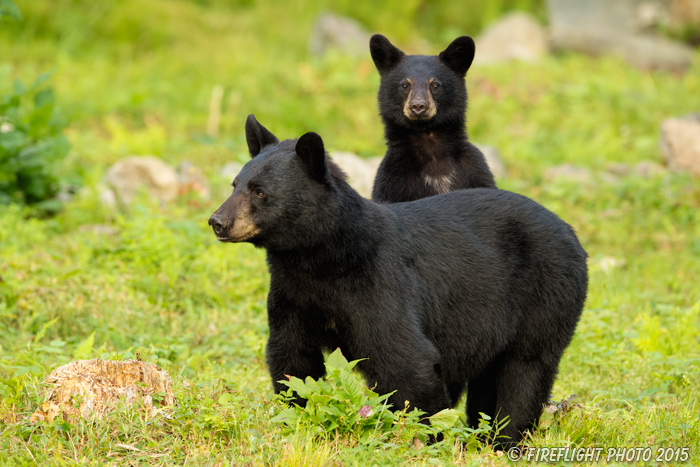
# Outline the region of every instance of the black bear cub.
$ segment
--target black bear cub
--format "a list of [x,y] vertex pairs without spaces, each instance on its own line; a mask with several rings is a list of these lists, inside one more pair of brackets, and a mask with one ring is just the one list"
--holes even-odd
[[365,359],[357,365],[367,382],[380,393],[396,391],[389,400],[395,409],[403,409],[405,400],[431,415],[454,406],[467,387],[467,414],[470,425],[477,425],[480,411],[497,419],[511,418],[502,435],[508,436],[505,446],[520,441],[524,431],[535,426],[555,380],[561,356],[573,336],[587,294],[587,256],[569,225],[531,199],[506,191],[487,189],[460,190],[407,203],[379,204],[363,198],[348,185],[342,172],[326,155],[321,137],[314,133],[281,142],[250,115],[245,126],[251,158],[233,181],[233,193],[208,220],[221,242],[247,242],[266,249],[271,279],[268,301],[269,338],[266,358],[276,393],[286,388],[278,382],[289,376],[321,378],[325,373],[323,352],[340,348],[348,360]]
[[497,188],[493,176],[481,151],[468,141],[465,123],[467,99],[465,76],[474,58],[475,48],[473,40],[467,36],[458,37],[438,56],[407,55],[390,43],[386,37],[376,34],[370,40],[371,56],[381,77],[378,100],[380,114],[384,123],[387,151],[375,178],[372,200],[384,203],[410,201],[463,188]]

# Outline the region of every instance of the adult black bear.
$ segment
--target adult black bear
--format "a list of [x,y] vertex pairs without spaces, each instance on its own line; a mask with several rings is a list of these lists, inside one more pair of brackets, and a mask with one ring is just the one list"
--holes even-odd
[[370,40],[371,55],[381,77],[378,99],[380,114],[385,126],[385,136],[388,148],[375,179],[372,196],[373,201],[385,203],[410,201],[463,188],[496,188],[495,181],[481,151],[468,141],[465,123],[467,95],[464,77],[474,58],[475,48],[473,40],[467,36],[458,37],[438,56],[407,55],[390,43],[386,37],[376,34]]
[[381,393],[396,391],[389,400],[395,408],[402,408],[406,400],[430,415],[455,405],[468,382],[468,423],[477,425],[479,412],[511,419],[502,434],[518,443],[523,431],[535,425],[550,394],[560,359],[574,332],[586,298],[587,280],[586,254],[571,228],[551,212],[531,200],[510,192],[487,189],[460,190],[407,203],[383,205],[364,199],[347,184],[340,169],[326,156],[321,138],[315,132],[281,142],[250,115],[245,125],[251,159],[233,181],[233,193],[208,220],[220,242],[247,242],[266,249],[271,281],[268,299],[269,338],[266,357],[276,393],[286,388],[278,382],[288,376],[321,378],[325,373],[323,351],[339,347],[349,360],[367,358],[357,365],[369,384]]

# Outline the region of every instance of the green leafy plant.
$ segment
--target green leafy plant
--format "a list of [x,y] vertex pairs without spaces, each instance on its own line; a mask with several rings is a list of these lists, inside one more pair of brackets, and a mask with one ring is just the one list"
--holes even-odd
[[351,371],[360,361],[347,362],[338,348],[328,358],[326,362],[327,378],[318,380],[308,377],[304,380],[293,376],[281,383],[290,388],[282,395],[282,399],[289,402],[298,396],[308,400],[306,407],[302,408],[295,404],[283,410],[274,418],[272,422],[283,423],[290,427],[301,425],[313,426],[320,433],[344,433],[351,434],[362,440],[366,440],[373,435],[387,431],[392,425],[395,419],[387,403],[391,393],[380,396],[364,386]]
[[283,424],[289,434],[300,428],[313,431],[322,436],[348,436],[365,445],[413,441],[421,445],[438,438],[445,447],[460,443],[476,448],[477,440],[493,441],[489,436],[491,426],[489,418],[485,415],[477,429],[466,427],[457,410],[446,409],[426,418],[425,413],[407,405],[402,411],[393,412],[387,402],[392,393],[379,395],[362,384],[352,370],[361,360],[348,362],[337,348],[328,358],[325,364],[327,372],[325,379],[315,380],[309,376],[304,380],[290,376],[288,381],[280,381],[290,389],[280,395],[285,403],[293,402],[297,396],[307,399],[307,405],[303,408],[296,404],[283,409],[273,418],[271,422]]
[[49,74],[41,74],[29,88],[19,81],[15,81],[12,91],[0,96],[0,205],[15,202],[29,204],[43,203],[42,207],[52,210],[52,199],[59,190],[58,167],[68,153],[70,147],[68,139],[62,134],[65,124],[56,109],[53,89],[44,85],[49,78]]

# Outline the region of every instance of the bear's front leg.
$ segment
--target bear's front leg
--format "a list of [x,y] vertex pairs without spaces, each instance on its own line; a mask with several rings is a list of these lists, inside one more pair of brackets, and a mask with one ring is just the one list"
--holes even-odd
[[[268,318],[270,330],[270,334],[267,345],[266,359],[276,395],[289,388],[278,381],[287,380],[289,375],[303,379],[309,376],[315,379],[322,378],[325,374],[325,367],[319,336],[314,336],[313,330],[303,321],[304,312],[296,307],[290,306],[289,302],[277,299],[271,294],[268,298]],[[305,406],[307,400],[297,397],[294,402],[301,406]]]
[[[323,354],[320,348],[313,348],[306,346],[298,339],[291,339],[281,333],[271,333],[268,342],[266,359],[272,380],[275,393],[277,394],[289,388],[278,381],[287,380],[289,375],[304,379],[309,376],[315,379],[322,378],[325,374]],[[307,401],[304,400],[298,404],[304,406]]]
[[358,355],[367,356],[366,360],[362,361],[357,365],[365,377],[369,387],[376,386],[376,393],[383,394],[395,391],[389,400],[395,410],[402,410],[407,400],[411,407],[416,407],[425,412],[430,416],[444,409],[452,407],[448,391],[441,377],[439,352],[431,342],[416,333],[407,332],[398,335],[396,339],[377,339],[372,342],[367,342],[368,346],[364,351],[358,351]]

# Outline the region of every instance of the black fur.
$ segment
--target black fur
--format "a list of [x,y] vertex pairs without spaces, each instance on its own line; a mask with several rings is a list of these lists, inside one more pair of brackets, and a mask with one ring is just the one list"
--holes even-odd
[[389,399],[394,408],[402,408],[406,400],[431,415],[455,404],[468,385],[467,412],[469,424],[476,427],[479,412],[512,419],[503,433],[516,444],[525,430],[534,427],[550,394],[560,359],[574,332],[586,298],[587,280],[586,254],[571,228],[558,217],[535,202],[514,193],[488,189],[460,190],[407,203],[381,205],[362,198],[346,183],[339,170],[326,155],[321,137],[309,132],[299,139],[269,144],[270,139],[249,142],[251,154],[262,148],[236,177],[233,194],[209,219],[218,237],[232,241],[227,229],[236,230],[236,222],[252,223],[260,233],[245,240],[266,250],[271,279],[268,301],[269,337],[266,357],[276,393],[287,388],[278,382],[288,375],[318,378],[324,376],[323,351],[339,347],[349,360],[367,358],[358,365],[368,384],[380,393],[397,392]]
[[[388,148],[375,179],[372,197],[374,201],[385,203],[410,201],[458,189],[479,187],[496,188],[495,181],[482,153],[468,141],[465,123],[467,99],[465,75],[474,58],[475,48],[473,40],[467,36],[458,37],[438,56],[407,55],[390,43],[386,37],[378,34],[370,39],[370,52],[381,77],[378,99],[380,114],[385,126],[385,136]],[[412,98],[405,111],[406,98]]]

